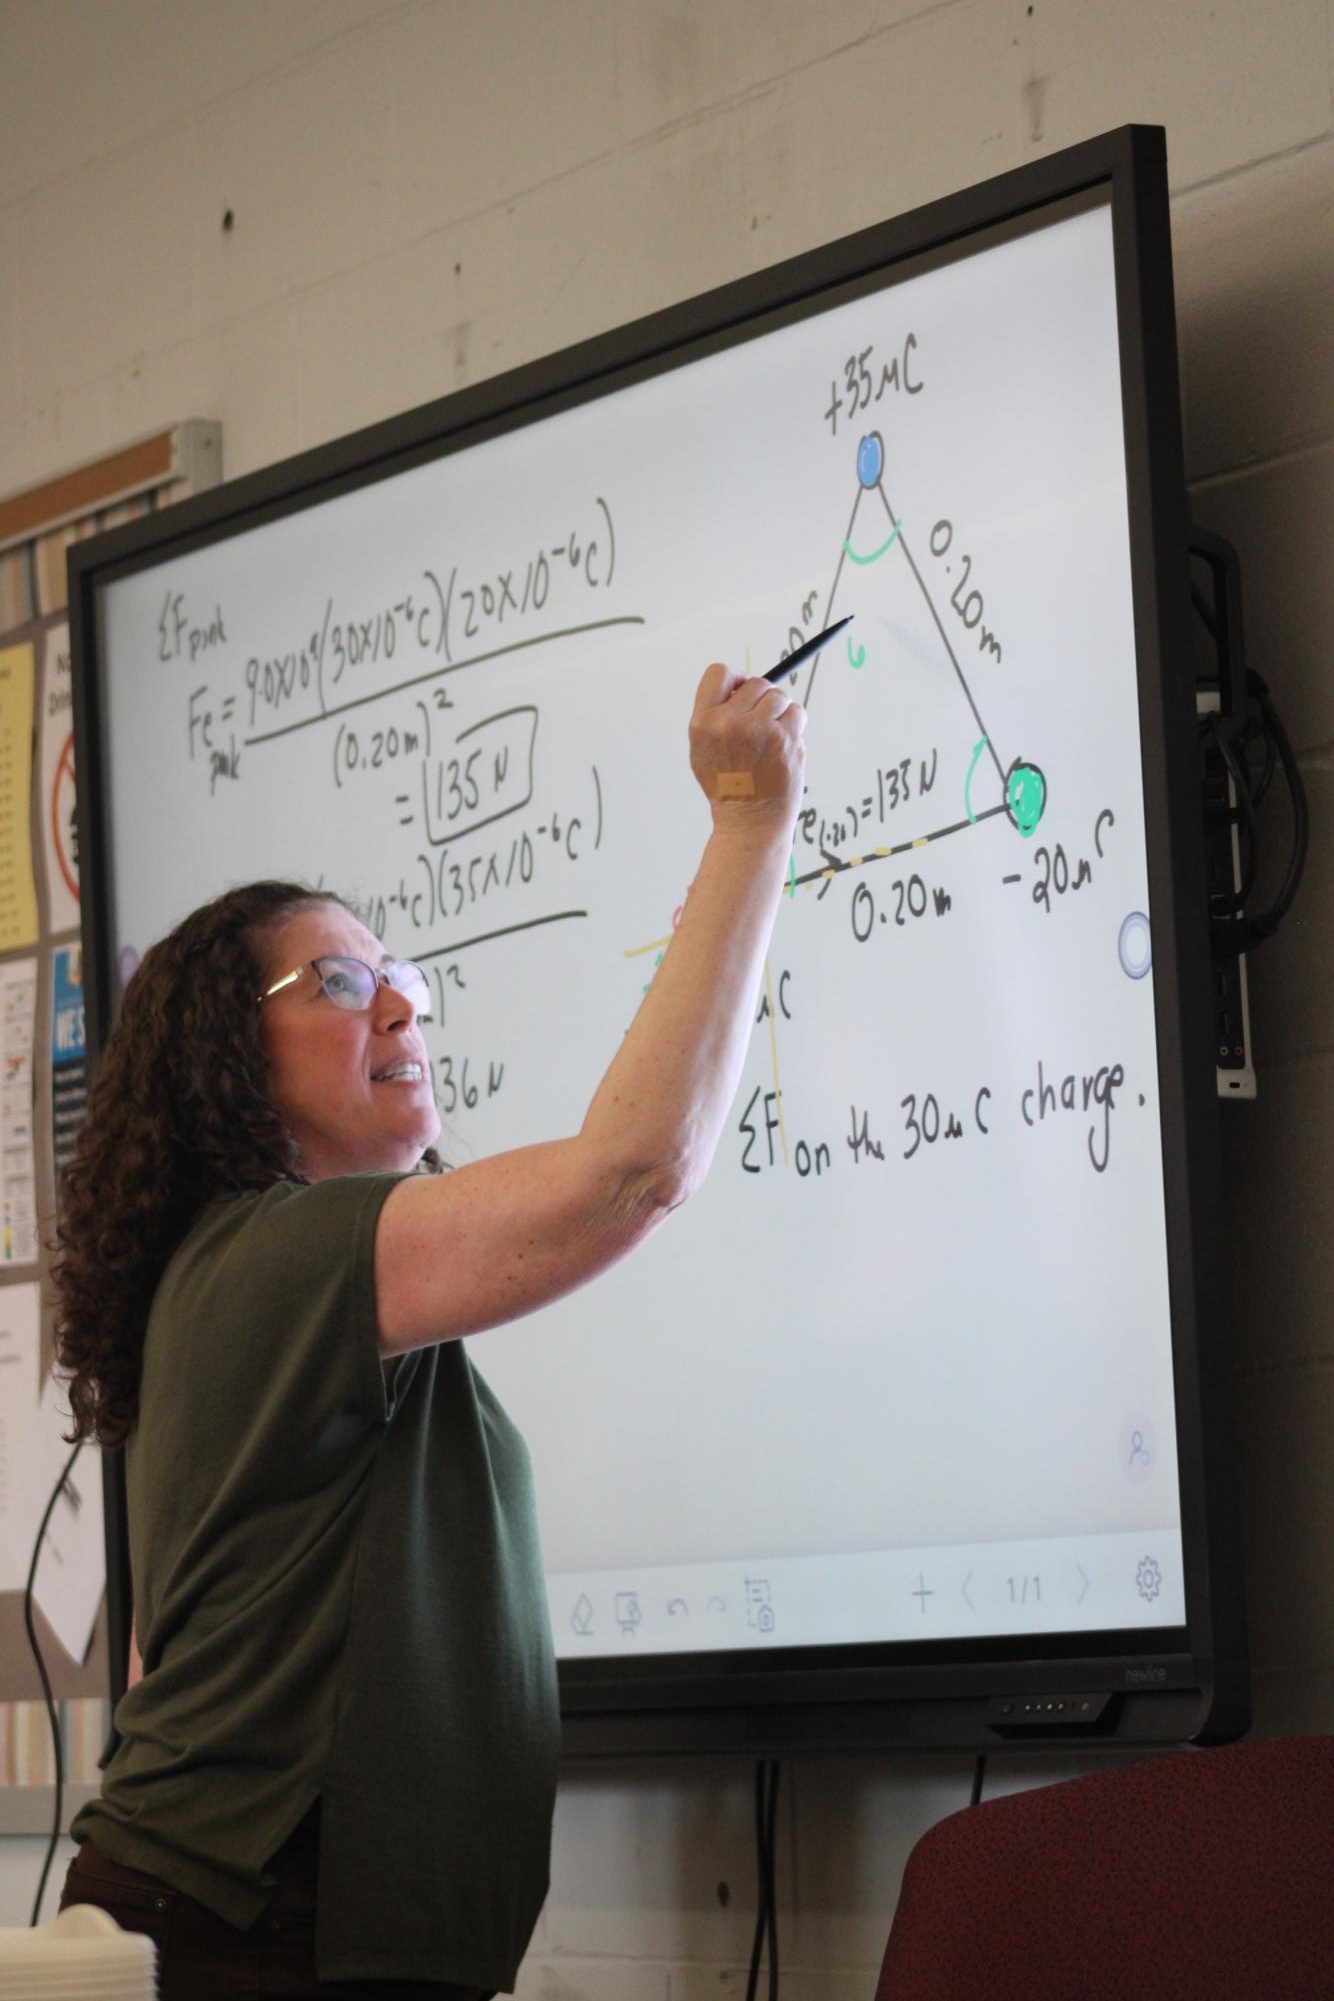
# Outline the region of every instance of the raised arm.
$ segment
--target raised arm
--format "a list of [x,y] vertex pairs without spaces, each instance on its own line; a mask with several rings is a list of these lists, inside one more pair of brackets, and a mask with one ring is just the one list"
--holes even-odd
[[711,1161],[739,1077],[802,788],[804,711],[784,691],[714,664],[700,682],[690,726],[691,765],[711,804],[714,823],[677,930],[631,1026],[614,1055],[576,1136],[494,1155],[446,1175],[405,1181],[388,1197],[378,1223],[375,1265],[381,1348],[386,1355],[460,1336],[519,1317],[584,1283],[628,1252],[699,1185]]

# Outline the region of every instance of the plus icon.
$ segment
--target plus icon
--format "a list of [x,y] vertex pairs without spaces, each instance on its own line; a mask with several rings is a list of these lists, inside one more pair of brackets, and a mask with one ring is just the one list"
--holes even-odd
[[924,1574],[919,1572],[919,1585],[912,1595],[917,1596],[921,1603],[921,1609],[924,1616],[926,1609],[926,1599],[935,1593],[924,1585]]

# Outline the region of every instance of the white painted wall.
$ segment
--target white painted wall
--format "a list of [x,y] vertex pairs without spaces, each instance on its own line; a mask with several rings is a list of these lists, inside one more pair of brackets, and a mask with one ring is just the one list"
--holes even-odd
[[[49,1841],[49,1832],[45,1838],[10,1836],[0,1838],[0,1929],[29,1925]],[[43,1892],[40,1920],[48,1923],[56,1915],[65,1873],[76,1851],[76,1845],[63,1835],[52,1858]]]
[[[222,421],[227,475],[237,475],[1130,119],[1165,124],[1169,137],[1188,467],[1199,517],[1241,550],[1252,661],[1267,675],[1304,766],[1314,822],[1308,880],[1290,923],[1251,966],[1261,1099],[1227,1119],[1238,1313],[1239,1479],[1247,1524],[1258,1730],[1334,1730],[1334,1232],[1329,1228],[1334,1117],[1334,835],[1334,687],[1328,526],[1334,477],[1334,149],[1328,0],[591,0],[0,0],[0,493],[18,489],[187,415]],[[743,1761],[580,1772],[559,1801],[552,1895],[520,1985],[526,2001],[704,2001],[742,1993],[753,1906],[750,1770]],[[868,2001],[906,1853],[921,1830],[968,1798],[967,1759],[791,1760],[785,1770],[779,1872],[785,2001]],[[0,1841],[0,1925],[25,1923],[41,1859],[37,1840]],[[992,1770],[995,1789],[1069,1768],[1036,1760]]]

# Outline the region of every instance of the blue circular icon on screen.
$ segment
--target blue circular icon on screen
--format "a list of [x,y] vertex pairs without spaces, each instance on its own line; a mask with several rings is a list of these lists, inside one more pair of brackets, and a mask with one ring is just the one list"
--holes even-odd
[[878,432],[872,432],[861,439],[858,447],[857,460],[858,477],[862,486],[868,489],[874,488],[880,479],[883,468],[883,442]]
[[1146,914],[1136,911],[1128,914],[1121,925],[1118,940],[1118,954],[1123,971],[1132,979],[1141,979],[1149,972],[1152,962],[1149,920]]

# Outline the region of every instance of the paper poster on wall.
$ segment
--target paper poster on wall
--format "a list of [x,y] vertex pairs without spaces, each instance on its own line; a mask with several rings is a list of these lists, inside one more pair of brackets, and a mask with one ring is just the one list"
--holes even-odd
[[57,1183],[73,1150],[75,1138],[84,1117],[87,1093],[84,998],[81,945],[56,948],[52,956],[51,1013],[51,1127],[53,1173]]
[[21,1498],[28,1430],[37,1409],[39,1368],[39,1286],[34,1282],[0,1287],[0,1592],[24,1588],[30,1554],[19,1547],[20,1536],[15,1533],[15,1517],[24,1511]]
[[40,813],[49,930],[56,934],[77,928],[80,922],[76,788],[74,758],[72,682],[68,626],[63,623],[45,634],[39,735]]
[[36,943],[38,933],[38,916],[30,828],[35,652],[31,641],[0,650],[0,952]]
[[36,1262],[38,1252],[35,1191],[33,1052],[37,962],[32,958],[0,964],[0,1265]]

